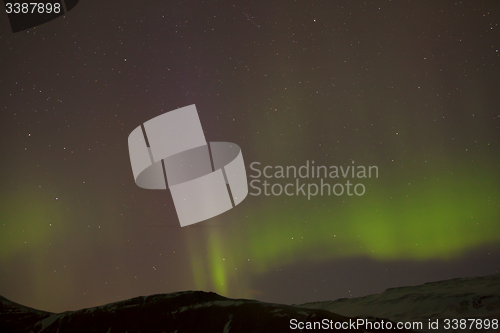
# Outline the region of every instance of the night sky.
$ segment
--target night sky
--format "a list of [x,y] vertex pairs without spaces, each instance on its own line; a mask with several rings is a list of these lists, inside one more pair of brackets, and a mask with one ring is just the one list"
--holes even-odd
[[[82,1],[64,17],[19,33],[12,33],[6,14],[0,15],[0,295],[27,306],[57,312],[95,306],[139,296],[188,290],[214,291],[224,296],[290,304],[362,296],[389,288],[446,279],[500,273],[500,5],[494,1],[190,1]],[[351,180],[365,185],[366,193],[361,196],[248,196],[241,204],[220,216],[181,229],[170,192],[140,189],[134,182],[128,150],[127,135],[140,124],[163,113],[195,103],[207,141],[230,141],[240,145],[250,182],[256,173],[249,167],[252,161],[271,166],[302,166],[308,162],[328,166],[378,166],[378,177]],[[268,182],[284,184],[289,180],[272,178]],[[345,179],[324,179],[333,184]]]

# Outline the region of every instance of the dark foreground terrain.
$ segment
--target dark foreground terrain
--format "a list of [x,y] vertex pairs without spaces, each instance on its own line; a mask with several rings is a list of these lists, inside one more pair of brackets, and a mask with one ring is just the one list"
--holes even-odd
[[[134,298],[129,300],[77,311],[54,314],[25,307],[0,297],[0,332],[5,333],[32,332],[53,333],[128,332],[143,332],[147,333],[166,332],[300,332],[300,329],[290,329],[290,320],[295,319],[303,322],[328,321],[334,329],[314,329],[302,330],[306,332],[371,332],[362,328],[356,329],[349,325],[349,319],[353,325],[357,319],[352,319],[319,309],[308,309],[286,305],[263,303],[258,301],[229,299],[216,294],[197,291],[188,291],[169,294]],[[369,318],[371,322],[381,324],[381,319]],[[345,329],[335,329],[335,323],[340,326],[343,321]],[[367,318],[357,318],[361,321]]]
[[[0,332],[5,333],[32,332],[37,333],[143,332],[147,333],[164,332],[243,332],[385,332],[390,331],[413,332],[409,330],[396,330],[398,322],[422,322],[422,327],[417,331],[436,332],[500,332],[494,322],[500,320],[500,274],[485,277],[458,279],[429,283],[419,286],[396,288],[389,289],[382,293],[365,297],[324,302],[309,303],[295,306],[265,303],[252,300],[226,298],[216,294],[198,291],[190,291],[140,297],[92,308],[56,314],[33,309],[20,305],[0,296]],[[447,329],[443,326],[445,319],[483,319],[482,328],[470,327],[470,320],[466,328]],[[322,324],[322,328],[299,329],[298,322]],[[429,329],[428,325],[429,319],[439,322],[439,329]],[[489,328],[484,325],[485,319],[489,320]],[[386,329],[392,325],[393,330]]]

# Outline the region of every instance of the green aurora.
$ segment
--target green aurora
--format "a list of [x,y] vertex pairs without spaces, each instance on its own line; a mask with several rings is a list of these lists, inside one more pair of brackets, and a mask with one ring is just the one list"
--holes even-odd
[[384,175],[367,187],[367,194],[360,197],[316,197],[307,203],[314,207],[305,210],[302,202],[307,201],[307,197],[263,197],[259,207],[253,205],[255,197],[249,196],[246,205],[236,208],[244,210],[238,214],[253,222],[229,228],[210,228],[207,234],[191,237],[189,243],[193,279],[197,289],[214,291],[221,294],[239,297],[249,297],[253,278],[281,266],[307,261],[324,261],[346,257],[368,257],[379,261],[449,259],[480,246],[499,246],[498,222],[500,217],[498,203],[500,188],[496,175],[491,170],[463,170],[457,173],[444,172],[435,177],[400,185],[383,186]]

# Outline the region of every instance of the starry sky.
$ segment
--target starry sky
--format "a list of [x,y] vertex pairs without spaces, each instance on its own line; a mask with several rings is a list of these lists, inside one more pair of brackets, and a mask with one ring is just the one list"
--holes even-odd
[[[187,290],[213,291],[225,296],[288,304],[362,296],[389,288],[460,277],[494,274],[500,272],[500,6],[494,1],[146,1],[82,1],[65,16],[31,29],[12,34],[6,14],[0,16],[0,295],[27,306],[57,312],[95,306],[139,296]],[[232,141],[241,147],[248,176],[256,174],[248,166],[257,160],[263,166],[300,166],[312,161],[317,165],[377,165],[379,176],[360,180],[367,189],[363,196],[249,196],[239,205],[221,216],[181,229],[169,191],[143,190],[134,184],[126,140],[133,129],[156,115],[195,103],[207,141]],[[269,179],[285,185],[287,179]]]

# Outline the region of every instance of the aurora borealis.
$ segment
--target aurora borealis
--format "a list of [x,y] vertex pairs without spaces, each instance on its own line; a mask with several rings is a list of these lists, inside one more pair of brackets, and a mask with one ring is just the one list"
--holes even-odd
[[[1,189],[0,194],[0,295],[27,306],[49,311],[73,310],[140,296],[194,289],[278,303],[298,303],[364,295],[388,288],[449,278],[494,274],[500,271],[500,32],[500,9],[494,2],[326,1],[297,1],[253,1],[179,2],[167,5],[161,2],[108,1],[104,3],[83,1],[65,16],[30,30],[12,34],[6,16],[0,20]],[[241,204],[218,217],[180,229],[170,192],[141,190],[134,184],[126,139],[135,127],[159,114],[195,103],[208,141],[231,141],[241,146],[249,183],[255,173],[249,165],[257,161],[262,166],[301,166],[313,160],[316,166],[378,166],[378,177],[348,178],[364,185],[366,192],[360,196],[249,195]],[[258,178],[283,185],[296,178]],[[346,180],[326,178],[332,185]],[[298,179],[319,184],[319,178]]]

